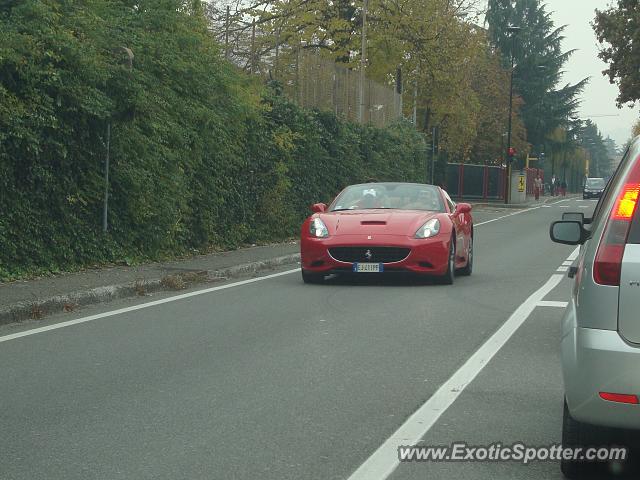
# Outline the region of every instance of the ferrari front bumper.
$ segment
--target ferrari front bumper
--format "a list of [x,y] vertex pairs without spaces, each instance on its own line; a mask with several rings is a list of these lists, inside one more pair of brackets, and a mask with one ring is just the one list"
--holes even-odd
[[333,236],[323,239],[319,239],[306,237],[301,240],[301,260],[302,268],[307,271],[326,274],[352,271],[353,261],[342,261],[335,258],[331,255],[330,250],[342,247],[356,247],[364,252],[369,250],[374,252],[381,247],[391,247],[409,249],[408,255],[401,260],[390,262],[376,262],[375,255],[371,260],[364,256],[353,260],[360,262],[383,263],[385,272],[399,272],[403,271],[429,275],[445,275],[448,265],[449,237],[441,234],[429,239],[420,239],[398,235],[349,235]]

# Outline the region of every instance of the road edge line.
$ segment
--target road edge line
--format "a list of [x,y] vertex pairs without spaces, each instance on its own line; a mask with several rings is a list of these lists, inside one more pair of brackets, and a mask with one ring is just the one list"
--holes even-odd
[[106,312],[59,323],[2,336],[0,336],[0,343],[67,327],[90,322],[100,319],[152,307],[214,292],[254,283],[298,272],[300,268],[294,269],[254,278],[231,283],[214,287],[194,291],[132,306]]

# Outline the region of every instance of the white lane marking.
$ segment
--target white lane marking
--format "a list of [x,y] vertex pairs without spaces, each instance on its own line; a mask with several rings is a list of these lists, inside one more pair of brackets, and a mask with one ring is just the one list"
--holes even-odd
[[567,205],[558,205],[559,208],[568,208],[571,206]]
[[535,210],[536,210],[542,207],[538,206],[537,207],[533,207],[522,210],[519,210],[513,213],[512,213],[486,221],[478,223],[474,223],[474,227],[480,226],[495,222],[505,218]]
[[578,256],[580,251],[580,247],[576,247],[572,253],[571,253],[567,259],[567,261],[571,261],[571,262],[575,261]]
[[399,464],[397,448],[401,445],[416,445],[443,414],[527,319],[536,307],[539,302],[561,282],[564,276],[553,274],[545,284],[528,298],[509,318],[436,392],[429,400],[425,403],[352,474],[348,480],[385,480],[392,474]]
[[538,308],[539,307],[548,307],[565,308],[568,304],[568,302],[562,301],[541,301],[537,303]]
[[568,266],[562,266],[557,269],[558,272],[567,272],[569,268]]
[[162,299],[141,304],[90,316],[37,328],[0,337],[0,343],[32,335],[88,322],[120,314],[134,311],[206,294],[231,288],[254,283],[298,272],[301,270],[297,268],[291,270],[236,282],[206,289],[191,292]]
[[[401,445],[416,445],[464,390],[527,319],[537,306],[566,306],[568,302],[555,302],[542,300],[564,279],[563,275],[553,274],[545,284],[528,298],[509,318],[438,390],[430,399],[426,402],[352,474],[348,480],[386,480],[398,466],[397,448]],[[565,262],[573,261],[579,255],[579,247],[575,247]]]
[[[541,205],[520,210],[497,218],[482,222],[474,224],[474,227],[480,226],[498,221],[502,219],[528,212],[542,208],[551,208],[551,205],[555,205],[559,203],[569,201],[569,199],[565,199],[554,202],[551,202],[548,204]],[[564,206],[560,206],[564,208]],[[566,206],[568,208],[570,206]]]
[[563,262],[562,266],[571,266],[573,262],[572,260],[568,260],[564,262]]
[[583,208],[585,209],[590,208],[590,205],[578,205],[579,208]]

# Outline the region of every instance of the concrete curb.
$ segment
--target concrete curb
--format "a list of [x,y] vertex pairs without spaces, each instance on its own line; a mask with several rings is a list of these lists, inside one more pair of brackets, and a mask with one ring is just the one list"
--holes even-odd
[[193,286],[243,276],[284,265],[293,264],[300,262],[300,254],[292,254],[248,263],[217,270],[211,270],[191,271],[167,275],[161,278],[143,279],[130,283],[105,286],[31,301],[20,302],[6,307],[0,307],[0,326],[26,320],[38,320],[48,315],[65,312],[69,312],[83,306],[107,302],[118,299],[137,297],[160,291],[178,291]]

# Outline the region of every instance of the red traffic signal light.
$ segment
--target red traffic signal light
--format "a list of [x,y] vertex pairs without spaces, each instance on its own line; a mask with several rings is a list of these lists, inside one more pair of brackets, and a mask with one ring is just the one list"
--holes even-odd
[[515,156],[516,152],[516,149],[513,147],[509,147],[507,152],[509,157],[511,157]]

